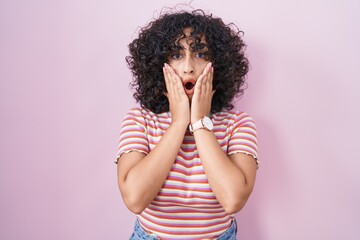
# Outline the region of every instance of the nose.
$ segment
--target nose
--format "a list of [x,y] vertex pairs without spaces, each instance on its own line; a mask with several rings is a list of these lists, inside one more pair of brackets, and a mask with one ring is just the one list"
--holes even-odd
[[184,69],[183,67],[184,73],[194,73],[194,59],[190,56],[186,56],[185,58],[184,65]]

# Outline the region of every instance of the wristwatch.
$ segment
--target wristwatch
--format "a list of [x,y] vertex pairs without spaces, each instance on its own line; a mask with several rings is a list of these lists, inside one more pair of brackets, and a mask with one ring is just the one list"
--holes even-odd
[[197,130],[204,128],[210,131],[213,130],[213,123],[211,119],[209,117],[205,116],[204,117],[193,123],[189,125],[189,129],[191,134],[192,134]]

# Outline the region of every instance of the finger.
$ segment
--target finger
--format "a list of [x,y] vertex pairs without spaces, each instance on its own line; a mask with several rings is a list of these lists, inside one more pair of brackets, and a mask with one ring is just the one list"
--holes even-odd
[[175,98],[175,100],[178,96],[174,82],[174,78],[169,65],[167,64],[165,64],[165,71],[166,81],[168,94],[168,98],[169,100],[173,98]]
[[169,75],[171,78],[171,82],[174,83],[176,82],[175,76],[177,75],[174,70],[170,65],[166,64],[166,67],[169,73]]
[[166,87],[168,87],[169,81],[168,76],[168,72],[164,64],[163,70],[164,80],[165,78]]
[[200,95],[201,94],[205,94],[208,92],[208,88],[210,87],[208,82],[209,82],[211,76],[210,75],[211,62],[210,61],[205,67],[202,74],[199,77],[196,83],[196,88]]
[[203,74],[201,74],[197,80],[195,84],[195,87],[194,94],[199,95],[201,95],[202,88],[203,82],[203,78],[206,76]]
[[210,66],[207,74],[207,91],[208,93],[212,93],[213,89],[213,68],[214,67]]
[[180,78],[176,73],[173,68],[169,65],[166,65],[168,72],[169,70],[170,79],[172,80],[170,80],[174,96],[179,99],[181,97],[186,96],[182,82]]
[[[171,92],[171,88],[170,84],[171,85],[170,81],[169,77],[170,79],[169,73],[166,67],[166,65],[164,65],[163,70],[164,77],[166,86],[167,93]],[[165,95],[168,96],[168,94]]]

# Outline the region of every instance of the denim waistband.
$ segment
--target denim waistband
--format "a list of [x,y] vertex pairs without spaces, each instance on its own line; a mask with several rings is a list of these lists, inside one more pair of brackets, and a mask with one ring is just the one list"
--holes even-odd
[[[145,231],[141,226],[137,220],[135,223],[134,231],[129,240],[158,240],[161,239],[154,234],[151,234]],[[218,237],[216,238],[212,238],[215,240],[236,240],[237,228],[237,224],[235,219],[233,219],[229,228]]]

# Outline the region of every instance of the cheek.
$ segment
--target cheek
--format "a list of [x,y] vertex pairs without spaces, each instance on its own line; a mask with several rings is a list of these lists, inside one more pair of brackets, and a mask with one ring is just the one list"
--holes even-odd
[[179,74],[179,70],[180,70],[179,64],[174,61],[169,61],[169,63],[168,63],[173,70],[174,70],[176,74]]
[[204,62],[206,61],[202,61],[202,62],[198,64],[198,68],[199,72],[201,72],[202,73],[209,62],[208,61]]

